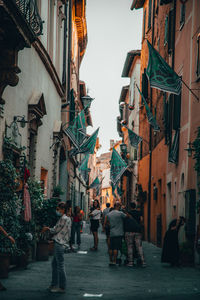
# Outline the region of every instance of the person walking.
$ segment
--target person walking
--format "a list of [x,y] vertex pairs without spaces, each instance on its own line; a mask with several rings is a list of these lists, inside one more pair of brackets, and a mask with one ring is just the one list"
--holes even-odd
[[110,261],[109,265],[112,266],[116,266],[116,262],[118,254],[118,251],[121,250],[122,246],[122,238],[124,235],[123,222],[126,217],[126,214],[119,210],[121,206],[119,202],[116,202],[114,206],[114,210],[108,213],[107,218],[106,225],[107,223],[110,227],[110,247],[109,251]]
[[80,233],[83,233],[83,222],[84,214],[85,214],[83,210],[81,208],[80,212],[82,216],[82,219],[80,223],[81,228],[80,229]]
[[82,215],[80,211],[80,207],[78,206],[77,205],[74,209],[74,213],[72,217],[72,222],[71,237],[71,241],[72,249],[75,242],[75,234],[77,238],[76,239],[78,247],[78,249],[80,249],[81,239],[80,230],[81,232],[81,227]]
[[179,249],[178,234],[181,226],[183,226],[185,222],[185,218],[184,217],[180,217],[177,219],[172,220],[164,237],[163,250],[162,248],[161,262],[164,263],[170,263],[172,267],[179,266],[180,253]]
[[[15,244],[15,241],[13,237],[9,235],[3,227],[3,222],[1,218],[0,221],[0,232],[11,241],[12,244]],[[0,291],[4,291],[7,290],[2,284],[0,281]]]
[[103,211],[102,216],[102,220],[103,232],[105,232],[106,236],[106,241],[108,248],[108,252],[110,248],[110,228],[106,221],[107,221],[107,216],[110,211],[110,203],[106,203],[106,207]]
[[94,239],[94,246],[91,248],[89,249],[92,251],[97,251],[98,249],[98,234],[99,222],[101,218],[101,212],[99,202],[96,198],[93,203],[93,206],[89,215],[91,224],[91,231],[93,235]]
[[56,208],[56,212],[57,214],[60,218],[56,224],[53,228],[45,227],[43,228],[42,232],[51,231],[49,232],[53,235],[54,245],[54,254],[52,262],[52,279],[51,284],[49,288],[50,292],[55,293],[65,293],[66,285],[66,276],[64,264],[64,253],[65,245],[68,244],[70,238],[71,230],[71,221],[70,217],[65,214],[66,210],[66,205],[64,202],[60,202]]
[[128,212],[128,218],[125,219],[124,224],[125,238],[127,246],[127,254],[128,262],[127,266],[129,267],[133,267],[134,263],[134,252],[135,249],[140,263],[142,267],[146,267],[142,245],[141,225],[140,224],[140,214],[141,213],[136,210],[136,205],[134,202],[130,203],[130,209]]

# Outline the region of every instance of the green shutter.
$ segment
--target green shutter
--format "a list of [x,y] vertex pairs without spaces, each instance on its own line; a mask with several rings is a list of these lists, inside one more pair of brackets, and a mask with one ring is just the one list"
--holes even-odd
[[148,29],[151,28],[151,19],[152,5],[152,0],[149,0],[149,5],[148,18]]
[[172,116],[173,118],[172,112],[173,114],[173,94],[170,94],[168,102],[168,139],[169,145],[171,145],[172,133],[172,125],[173,121]]
[[181,94],[179,95],[174,95],[174,99],[173,112],[173,128],[174,130],[178,130],[180,128],[181,112]]
[[70,94],[70,120],[69,120],[71,124],[74,120],[75,116],[75,103],[74,99],[75,101],[74,95],[74,91],[75,90],[71,89]]
[[[146,69],[144,69],[144,73],[142,75],[142,93],[145,99],[148,99],[148,79],[146,75]],[[143,101],[142,102],[143,104]]]
[[185,23],[185,12],[186,8],[185,4],[181,4],[181,9],[180,22],[180,26],[181,28],[179,29],[183,29],[182,28]]
[[143,141],[141,141],[140,146],[140,159],[142,159],[143,153]]
[[166,92],[163,97],[163,108],[164,116],[163,116],[165,132],[165,144],[168,144],[168,102],[166,100]]
[[168,14],[165,18],[165,31],[164,42],[164,46],[167,44],[168,40]]

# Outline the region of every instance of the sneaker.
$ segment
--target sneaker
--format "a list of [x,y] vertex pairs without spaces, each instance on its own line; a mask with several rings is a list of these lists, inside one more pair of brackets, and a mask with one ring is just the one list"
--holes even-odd
[[50,291],[52,289],[58,288],[55,286],[50,285],[50,286],[46,289]]
[[55,288],[55,287],[51,289],[50,288],[50,292],[55,293],[65,293],[65,289],[59,288]]

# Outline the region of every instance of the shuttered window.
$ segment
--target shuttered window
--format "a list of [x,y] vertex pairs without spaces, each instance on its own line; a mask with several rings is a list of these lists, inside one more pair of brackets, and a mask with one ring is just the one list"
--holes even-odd
[[143,27],[143,39],[145,39],[146,25],[146,10],[145,8],[144,14]]
[[173,94],[170,94],[168,101],[168,141],[170,146],[171,146],[172,132],[172,127],[173,117],[172,119],[173,113]]
[[[149,98],[148,97],[148,79],[146,75],[146,69],[144,69],[144,73],[142,75],[142,93],[145,99]],[[142,102],[143,104],[143,101]]]
[[69,120],[71,124],[74,120],[75,116],[75,103],[74,99],[75,101],[74,95],[74,91],[75,90],[71,89],[70,94],[70,120]]
[[168,53],[169,53],[173,52],[174,48],[173,50],[174,46],[174,37],[173,24],[174,20],[173,19],[174,11],[172,10],[170,10],[168,20]]
[[149,0],[149,4],[148,15],[148,29],[151,28],[151,22],[152,8],[152,0]]
[[174,130],[178,130],[180,128],[181,112],[181,94],[179,95],[174,95],[174,99],[173,112],[173,128]]
[[167,44],[168,40],[168,14],[165,18],[165,31],[164,42],[164,46]]

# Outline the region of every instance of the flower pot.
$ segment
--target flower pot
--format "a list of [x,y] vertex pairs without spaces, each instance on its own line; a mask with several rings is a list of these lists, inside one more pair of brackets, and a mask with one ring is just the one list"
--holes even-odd
[[8,278],[9,267],[10,265],[10,255],[6,253],[0,253],[0,278]]
[[49,257],[49,247],[48,243],[49,245],[48,241],[39,241],[37,244],[36,259],[39,261],[47,261]]
[[50,256],[53,256],[54,252],[54,241],[50,240],[48,245],[49,253]]

